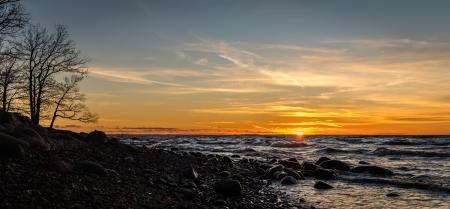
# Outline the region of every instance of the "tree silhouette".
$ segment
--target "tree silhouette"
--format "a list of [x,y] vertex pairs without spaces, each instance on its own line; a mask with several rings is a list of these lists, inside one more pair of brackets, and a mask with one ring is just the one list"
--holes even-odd
[[49,109],[53,104],[51,101],[52,93],[52,88],[57,85],[57,81],[55,77],[60,74],[69,73],[79,74],[84,72],[86,68],[87,59],[81,57],[81,52],[76,49],[75,42],[69,39],[69,34],[65,26],[59,24],[55,28],[55,32],[51,33],[45,28],[39,25],[30,25],[22,34],[22,39],[14,42],[14,47],[15,53],[24,63],[24,76],[27,84],[28,104],[29,113],[32,123],[39,124],[43,111]]
[[50,128],[53,128],[55,121],[58,117],[71,120],[75,120],[86,123],[95,122],[98,120],[98,116],[90,112],[84,103],[85,99],[85,95],[79,92],[79,84],[85,77],[87,72],[85,72],[80,75],[73,75],[70,77],[65,77],[63,83],[59,83],[54,90],[54,101],[55,105],[50,125]]

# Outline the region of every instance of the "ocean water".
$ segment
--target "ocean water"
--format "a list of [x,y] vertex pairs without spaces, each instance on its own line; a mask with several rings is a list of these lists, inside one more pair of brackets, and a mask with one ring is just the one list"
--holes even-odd
[[[141,135],[137,136],[127,135],[118,135],[124,142],[139,145],[154,146],[164,148],[176,147],[180,150],[229,155],[237,154],[246,158],[254,158],[266,161],[275,158],[296,158],[300,161],[307,161],[314,162],[319,158],[323,156],[344,161],[353,166],[358,166],[361,161],[388,168],[395,172],[395,176],[387,178],[375,177],[365,174],[346,173],[339,176],[338,180],[326,181],[336,188],[329,190],[317,190],[313,188],[315,180],[311,178],[301,180],[299,184],[294,186],[282,186],[275,182],[271,185],[277,189],[285,191],[293,198],[303,198],[321,208],[435,208],[450,209],[450,136],[308,136],[307,137],[262,135],[216,136],[169,136]],[[405,183],[419,183],[423,185],[429,185],[429,188],[404,188]],[[399,193],[400,197],[386,197],[389,192]],[[371,182],[376,183],[367,183],[368,178]],[[361,183],[362,179],[366,183]]]

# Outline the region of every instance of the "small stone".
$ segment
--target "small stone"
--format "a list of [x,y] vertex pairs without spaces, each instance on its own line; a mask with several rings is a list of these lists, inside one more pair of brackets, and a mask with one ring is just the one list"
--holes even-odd
[[400,194],[393,192],[391,192],[385,195],[388,197],[399,197],[400,195]]
[[87,161],[82,161],[75,163],[74,170],[80,172],[85,173],[94,174],[102,176],[107,176],[108,174],[107,170],[101,165],[97,163],[91,161],[85,160]]
[[294,185],[298,183],[298,182],[294,177],[290,176],[288,176],[284,177],[281,181],[281,184],[284,185]]
[[223,177],[227,177],[231,176],[231,173],[228,171],[222,171],[219,175]]
[[360,161],[357,163],[364,165],[368,165],[371,164],[365,161]]
[[314,184],[314,188],[319,189],[330,189],[334,188],[334,187],[322,181],[319,181]]
[[225,180],[221,180],[217,181],[213,184],[213,188],[217,193],[228,196],[237,196],[241,194],[242,187],[241,186],[240,182],[236,180],[227,179]]

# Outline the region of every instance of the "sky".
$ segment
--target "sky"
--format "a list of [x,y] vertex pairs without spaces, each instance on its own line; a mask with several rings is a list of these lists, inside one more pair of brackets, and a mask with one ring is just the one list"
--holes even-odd
[[183,134],[450,134],[450,1],[388,0],[371,1],[367,0],[279,0],[275,1],[259,0],[160,0],[76,0],[21,0],[34,22],[52,29],[55,24],[67,24],[72,38],[84,55],[90,58],[88,77],[81,86],[91,110],[99,114],[100,120],[95,124],[80,124],[70,121],[57,121],[58,127],[79,130],[99,129],[112,133]]

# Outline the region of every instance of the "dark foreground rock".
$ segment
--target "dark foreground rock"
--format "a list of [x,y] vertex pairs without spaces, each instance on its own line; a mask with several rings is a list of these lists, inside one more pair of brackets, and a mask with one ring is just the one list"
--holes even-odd
[[240,195],[242,191],[242,187],[239,181],[235,180],[227,179],[225,180],[220,180],[214,183],[213,186],[214,189],[217,193],[228,196],[238,196]]
[[333,186],[329,185],[329,184],[322,181],[319,181],[314,184],[314,188],[319,189],[330,189],[334,188]]

